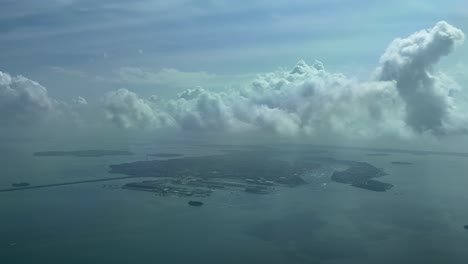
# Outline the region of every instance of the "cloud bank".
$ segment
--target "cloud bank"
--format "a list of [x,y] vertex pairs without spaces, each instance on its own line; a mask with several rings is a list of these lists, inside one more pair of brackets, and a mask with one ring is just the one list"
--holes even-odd
[[157,100],[156,96],[149,99],[151,100],[146,100],[139,98],[137,94],[126,89],[119,89],[119,90],[107,93],[103,99],[103,103],[105,107],[105,113],[107,118],[122,128],[143,128],[152,127],[150,128],[168,126],[170,119],[164,112],[158,111],[152,107],[151,99]]
[[191,131],[233,133],[252,132],[269,133],[289,136],[359,138],[363,139],[387,137],[412,138],[421,135],[433,135],[438,136],[467,133],[468,127],[468,100],[460,85],[448,75],[434,70],[439,60],[465,41],[463,32],[445,22],[439,22],[432,28],[417,32],[405,38],[395,39],[387,48],[381,57],[378,66],[367,81],[360,81],[342,74],[329,72],[321,62],[316,61],[310,65],[300,60],[292,70],[281,70],[257,76],[253,81],[239,89],[206,89],[199,87],[188,89],[178,94],[176,98],[165,100],[155,95],[145,99],[125,88],[109,92],[103,96],[100,107],[96,108],[89,104],[85,98],[77,97],[67,103],[51,98],[43,86],[22,76],[15,77],[0,71],[0,116],[5,127],[20,124],[28,124],[54,117],[71,123],[76,122],[83,126],[90,123],[99,124],[101,116],[95,109],[103,110],[105,119],[123,129],[146,130],[169,129]]
[[56,102],[48,96],[47,89],[38,83],[26,78],[22,76],[12,76],[9,74],[0,71],[0,116],[3,124],[7,126],[10,125],[27,124],[34,123],[45,118],[54,111]]
[[388,136],[409,137],[419,134],[428,134],[439,135],[465,132],[467,127],[467,117],[464,110],[466,101],[456,100],[460,92],[459,85],[445,74],[434,72],[433,68],[436,63],[464,41],[464,32],[444,22],[439,22],[433,28],[417,32],[406,38],[398,38],[391,43],[381,57],[379,65],[370,81],[358,81],[340,74],[327,72],[322,62],[316,61],[311,67],[302,60],[290,71],[280,71],[258,76],[250,85],[241,89],[222,92],[214,92],[200,88],[186,90],[175,99],[166,101],[144,99],[127,90],[121,90],[108,94],[105,101],[105,107],[111,120],[123,127],[171,126],[185,130],[221,131],[226,132],[251,131],[265,131],[287,135],[333,135],[351,137],[373,137]]
[[64,102],[56,99],[50,96],[46,88],[40,84],[23,76],[13,76],[7,73],[0,71],[0,119],[1,121],[0,132],[11,131],[15,133],[20,131],[24,132],[30,130],[25,128],[40,128],[38,127],[45,124],[54,125],[63,125],[67,126],[75,124],[82,119],[81,115],[86,111],[87,103],[86,99],[80,96],[72,99],[70,103]]
[[431,29],[418,32],[404,39],[397,39],[393,41],[382,56],[380,60],[381,65],[378,70],[378,79],[382,81],[395,81],[398,92],[400,96],[405,102],[406,116],[406,122],[414,129],[420,132],[429,130],[435,133],[443,133],[447,132],[448,126],[447,122],[453,122],[452,118],[457,107],[454,102],[454,96],[457,91],[457,86],[444,80],[442,76],[433,73],[433,67],[440,59],[440,58],[449,54],[457,44],[461,44],[464,39],[464,35],[462,31],[452,26],[445,22],[439,22]]

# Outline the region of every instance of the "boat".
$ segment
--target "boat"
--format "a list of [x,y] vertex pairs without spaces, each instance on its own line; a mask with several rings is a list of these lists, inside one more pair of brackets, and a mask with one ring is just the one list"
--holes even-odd
[[196,206],[198,207],[203,205],[203,202],[199,201],[192,201],[192,200],[187,203],[191,206]]

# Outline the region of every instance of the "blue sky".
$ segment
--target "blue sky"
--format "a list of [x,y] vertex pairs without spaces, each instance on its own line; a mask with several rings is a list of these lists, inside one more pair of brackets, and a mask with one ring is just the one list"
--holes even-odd
[[[394,38],[408,35],[415,31],[433,26],[437,21],[445,20],[466,32],[468,31],[468,7],[460,0],[442,1],[338,1],[334,0],[304,1],[299,0],[287,1],[189,1],[185,0],[165,1],[138,0],[134,1],[114,0],[91,1],[87,0],[1,0],[0,21],[0,70],[14,74],[22,74],[37,80],[60,98],[70,94],[93,95],[93,91],[105,91],[119,85],[90,81],[88,75],[70,74],[81,72],[95,76],[110,76],[122,67],[135,67],[157,71],[165,68],[176,69],[182,72],[202,72],[219,75],[226,81],[232,76],[233,82],[259,72],[273,71],[280,67],[292,67],[299,59],[323,61],[328,69],[354,74],[369,71],[377,64],[380,55]],[[163,87],[140,84],[134,88],[145,93],[171,93],[170,84]],[[451,64],[468,59],[467,51],[459,50],[458,55],[451,58]],[[213,84],[207,83],[210,87],[219,84],[219,80]],[[198,81],[194,86],[204,85]]]

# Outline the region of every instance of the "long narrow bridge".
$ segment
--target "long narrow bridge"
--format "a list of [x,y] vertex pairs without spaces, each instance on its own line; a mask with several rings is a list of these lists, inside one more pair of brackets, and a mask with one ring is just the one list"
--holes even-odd
[[123,176],[121,177],[103,178],[99,179],[95,179],[78,181],[66,182],[49,184],[35,185],[20,187],[14,187],[2,189],[0,189],[0,192],[21,191],[19,190],[35,189],[52,187],[59,186],[71,185],[87,183],[100,182],[118,180],[132,178],[136,178],[132,176]]

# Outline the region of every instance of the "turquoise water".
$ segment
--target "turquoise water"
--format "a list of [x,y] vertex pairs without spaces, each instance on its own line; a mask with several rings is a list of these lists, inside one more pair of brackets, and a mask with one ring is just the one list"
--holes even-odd
[[[376,193],[328,181],[329,168],[308,177],[311,184],[295,188],[282,188],[270,195],[258,195],[217,190],[210,198],[204,198],[205,206],[198,208],[188,207],[186,198],[156,196],[150,193],[127,190],[102,188],[103,184],[121,184],[129,180],[0,193],[0,256],[3,263],[465,263],[468,258],[468,231],[462,228],[468,223],[468,191],[467,158],[447,156],[399,154],[379,157],[366,156],[366,152],[356,150],[334,150],[328,154],[336,158],[368,162],[385,170],[389,174],[381,180],[395,184],[394,188],[386,193]],[[84,144],[49,142],[21,144],[12,142],[3,145],[2,172],[0,187],[6,187],[19,179],[36,184],[108,177],[107,171],[110,164],[145,159],[148,152],[168,152],[201,155],[220,153],[220,148],[178,144],[150,144],[143,142],[134,142],[118,145],[99,142]],[[32,151],[56,149],[86,149],[90,148],[127,149],[136,152],[136,156],[89,158],[57,157],[32,157]],[[413,165],[391,165],[394,160],[413,162]]]

